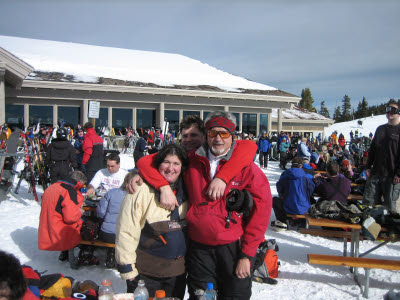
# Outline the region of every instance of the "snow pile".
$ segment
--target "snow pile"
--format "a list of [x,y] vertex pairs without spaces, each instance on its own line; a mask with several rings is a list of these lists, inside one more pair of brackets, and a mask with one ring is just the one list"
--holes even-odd
[[276,90],[276,88],[250,81],[219,70],[201,62],[178,54],[174,54],[116,48],[61,42],[4,36],[0,35],[0,46],[32,66],[36,71],[49,72],[57,72],[74,76],[75,81],[97,83],[99,77],[155,84],[161,86],[169,86],[180,85],[195,86],[202,85],[215,86],[227,91],[241,92],[239,89],[270,90]]

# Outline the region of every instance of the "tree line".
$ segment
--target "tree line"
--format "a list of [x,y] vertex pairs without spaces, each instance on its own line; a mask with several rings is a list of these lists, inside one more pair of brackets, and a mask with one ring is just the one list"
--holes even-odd
[[[332,118],[334,119],[336,123],[350,121],[350,120],[362,118],[374,115],[378,115],[385,114],[385,110],[387,102],[381,104],[369,106],[367,101],[365,97],[359,102],[356,109],[352,108],[351,104],[351,100],[348,95],[344,95],[343,99],[341,100],[342,104],[336,107]],[[326,117],[331,118],[328,108],[325,105],[325,101],[321,101],[320,109],[318,110],[313,106],[314,102],[311,92],[309,88],[304,88],[301,93],[301,99],[299,103],[300,107],[312,112],[316,112]],[[400,99],[398,99],[397,102],[400,107]]]

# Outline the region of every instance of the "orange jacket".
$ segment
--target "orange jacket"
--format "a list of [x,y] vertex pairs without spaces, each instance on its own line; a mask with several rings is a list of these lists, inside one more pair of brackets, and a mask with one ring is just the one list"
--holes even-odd
[[81,213],[80,209],[83,205],[84,199],[79,190],[84,186],[81,183],[69,178],[61,179],[47,188],[42,196],[40,219],[38,237],[38,246],[40,250],[62,251],[71,249],[81,242],[80,231],[82,226]]

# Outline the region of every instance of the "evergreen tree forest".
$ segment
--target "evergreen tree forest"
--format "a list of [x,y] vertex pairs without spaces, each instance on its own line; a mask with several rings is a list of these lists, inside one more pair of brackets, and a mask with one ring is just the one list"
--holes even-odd
[[[388,100],[380,104],[376,105],[369,106],[367,101],[365,97],[358,103],[357,108],[351,106],[351,99],[348,95],[344,95],[343,99],[341,101],[341,105],[339,105],[335,108],[334,113],[332,117],[336,123],[349,121],[354,119],[358,119],[368,117],[374,115],[378,115],[385,114],[385,110]],[[325,102],[326,101],[321,101],[320,109],[318,110],[313,106],[314,102],[311,92],[310,88],[304,88],[301,93],[301,99],[299,103],[299,107],[306,109],[311,112],[317,112],[322,115],[326,117],[330,118],[330,114]],[[389,99],[396,101],[400,105],[400,99]]]

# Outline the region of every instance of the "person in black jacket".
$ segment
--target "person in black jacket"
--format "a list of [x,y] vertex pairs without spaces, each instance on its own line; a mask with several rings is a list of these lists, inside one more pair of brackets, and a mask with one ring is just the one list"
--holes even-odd
[[140,138],[139,138],[135,146],[134,153],[134,158],[135,166],[137,165],[137,161],[142,157],[145,156],[145,151],[146,153],[147,149],[151,149],[151,146],[148,146],[147,143],[149,136],[146,134],[145,134]]
[[49,169],[51,185],[54,183],[61,177],[69,176],[73,169],[71,168],[77,168],[76,156],[75,153],[74,148],[71,144],[67,139],[68,131],[64,128],[59,128],[56,134],[57,138],[52,141],[47,150],[46,161],[47,159],[47,165]]
[[[382,204],[394,213],[400,213],[400,200],[398,199],[400,194],[400,122],[399,105],[394,101],[389,101],[386,111],[386,116],[389,123],[379,126],[376,131],[370,147],[366,169],[367,180],[364,193],[363,202],[370,205],[375,204]],[[383,203],[380,202],[383,195]]]

